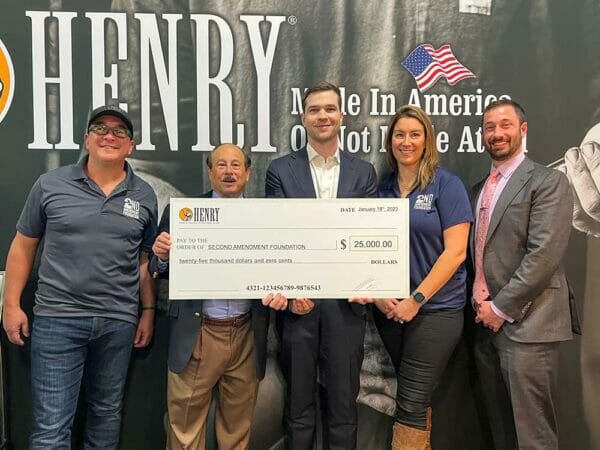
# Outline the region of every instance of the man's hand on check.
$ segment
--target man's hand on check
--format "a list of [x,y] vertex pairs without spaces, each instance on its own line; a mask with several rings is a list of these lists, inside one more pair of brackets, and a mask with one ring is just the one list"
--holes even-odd
[[289,309],[294,313],[299,315],[303,315],[309,313],[314,307],[314,302],[307,298],[297,298],[289,301]]
[[275,310],[285,310],[288,306],[288,301],[287,297],[280,293],[274,294],[270,292],[262,301],[263,305],[271,308]]
[[166,232],[161,232],[156,238],[154,243],[152,247],[152,252],[159,258],[164,261],[167,261],[169,258],[169,254],[171,246],[170,234]]
[[348,299],[348,302],[352,303],[356,303],[364,305],[376,302],[374,298],[362,297],[353,297]]

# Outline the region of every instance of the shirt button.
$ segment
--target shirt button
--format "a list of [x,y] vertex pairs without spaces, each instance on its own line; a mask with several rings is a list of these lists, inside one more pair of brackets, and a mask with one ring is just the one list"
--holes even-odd
[[195,312],[194,314],[196,317],[200,317],[201,313],[199,312]]

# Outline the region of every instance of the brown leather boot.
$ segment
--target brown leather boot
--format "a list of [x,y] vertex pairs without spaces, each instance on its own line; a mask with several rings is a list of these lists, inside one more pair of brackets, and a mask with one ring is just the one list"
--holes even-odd
[[422,430],[414,428],[395,422],[393,427],[392,450],[431,450],[430,438],[431,424],[431,408],[428,408],[427,413],[427,430]]
[[428,406],[427,411],[427,434],[428,432],[427,440],[425,446],[425,450],[432,450],[430,438],[431,429],[432,425],[432,408]]

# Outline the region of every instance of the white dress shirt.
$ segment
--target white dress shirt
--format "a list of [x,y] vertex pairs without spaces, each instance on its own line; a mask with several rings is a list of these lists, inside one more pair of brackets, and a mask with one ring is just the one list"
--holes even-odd
[[334,154],[326,159],[315,151],[310,144],[307,144],[307,150],[312,180],[317,198],[336,198],[339,180],[340,168],[340,152],[339,147]]

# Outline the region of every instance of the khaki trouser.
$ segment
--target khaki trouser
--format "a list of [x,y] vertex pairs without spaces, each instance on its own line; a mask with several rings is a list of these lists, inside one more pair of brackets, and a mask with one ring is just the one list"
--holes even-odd
[[169,415],[169,425],[167,448],[171,450],[190,449],[205,449],[206,420],[211,400],[213,387],[218,384],[219,394],[216,417],[216,433],[219,450],[247,449],[249,445],[251,424],[258,388],[258,383],[254,353],[254,341],[250,320],[240,326],[213,325],[214,319],[209,323],[205,320],[200,330],[192,356],[188,364],[181,373],[168,372],[167,403]]

